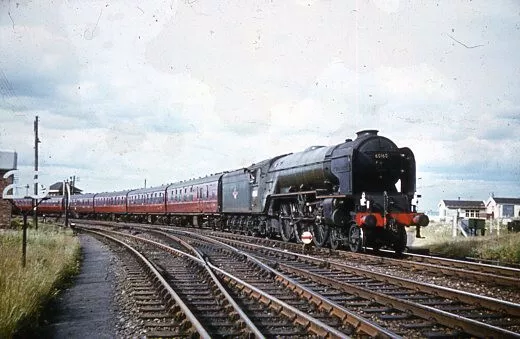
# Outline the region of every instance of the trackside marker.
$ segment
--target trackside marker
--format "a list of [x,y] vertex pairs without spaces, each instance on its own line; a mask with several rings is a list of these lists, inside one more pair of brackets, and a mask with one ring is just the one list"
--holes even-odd
[[311,233],[308,231],[302,232],[301,239],[304,244],[310,244],[312,241],[313,237]]

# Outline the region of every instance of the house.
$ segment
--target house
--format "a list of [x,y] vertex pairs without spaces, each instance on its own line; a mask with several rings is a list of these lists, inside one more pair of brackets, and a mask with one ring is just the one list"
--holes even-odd
[[454,217],[471,218],[486,218],[486,206],[483,200],[460,200],[460,198],[457,200],[441,200],[438,205],[439,211],[439,216],[440,220],[445,221],[451,221]]
[[[49,194],[49,196],[56,196],[63,195],[64,182],[56,182],[50,186],[48,190]],[[69,183],[70,185],[70,193],[73,194],[81,194],[82,190],[76,187]]]
[[486,202],[486,209],[488,216],[492,219],[509,219],[516,218],[520,217],[520,198],[502,198],[498,197],[490,196]]

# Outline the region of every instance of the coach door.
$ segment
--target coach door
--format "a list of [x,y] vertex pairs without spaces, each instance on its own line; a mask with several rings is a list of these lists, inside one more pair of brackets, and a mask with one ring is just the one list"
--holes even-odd
[[204,191],[203,186],[198,186],[197,189],[197,211],[201,213],[205,212],[204,211]]

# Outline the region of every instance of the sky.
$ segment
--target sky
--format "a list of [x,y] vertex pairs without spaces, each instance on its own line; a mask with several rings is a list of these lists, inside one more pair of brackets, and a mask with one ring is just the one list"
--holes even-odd
[[401,147],[412,148],[417,161],[418,193],[423,196],[419,209],[436,211],[440,199],[486,200],[492,192],[497,197],[520,197],[520,2],[514,1],[285,0],[229,1],[218,0],[118,1],[0,1],[0,149],[18,152],[19,184],[31,183],[34,160],[33,121],[39,116],[39,181],[46,186],[76,175],[78,187],[89,193],[144,187],[164,184],[243,167],[280,154],[302,151],[311,145],[336,145],[363,129],[375,129]]

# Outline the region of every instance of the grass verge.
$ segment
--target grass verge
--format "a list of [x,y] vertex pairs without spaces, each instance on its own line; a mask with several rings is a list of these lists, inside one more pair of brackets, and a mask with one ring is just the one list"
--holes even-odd
[[520,264],[520,233],[509,233],[504,228],[498,236],[496,233],[483,236],[464,237],[459,234],[456,238],[452,238],[452,225],[440,223],[436,223],[424,228],[420,231],[425,238],[414,241],[413,247],[428,248],[432,254],[453,258],[462,258],[469,257],[497,261],[504,264]]
[[80,249],[79,240],[73,236],[71,231],[54,226],[41,224],[38,231],[28,229],[26,267],[22,267],[21,261],[22,253],[22,236],[21,231],[5,230],[0,230],[0,338],[11,338],[18,330],[28,327],[32,324],[37,325],[42,307],[58,292],[58,288],[78,272],[79,267]]

